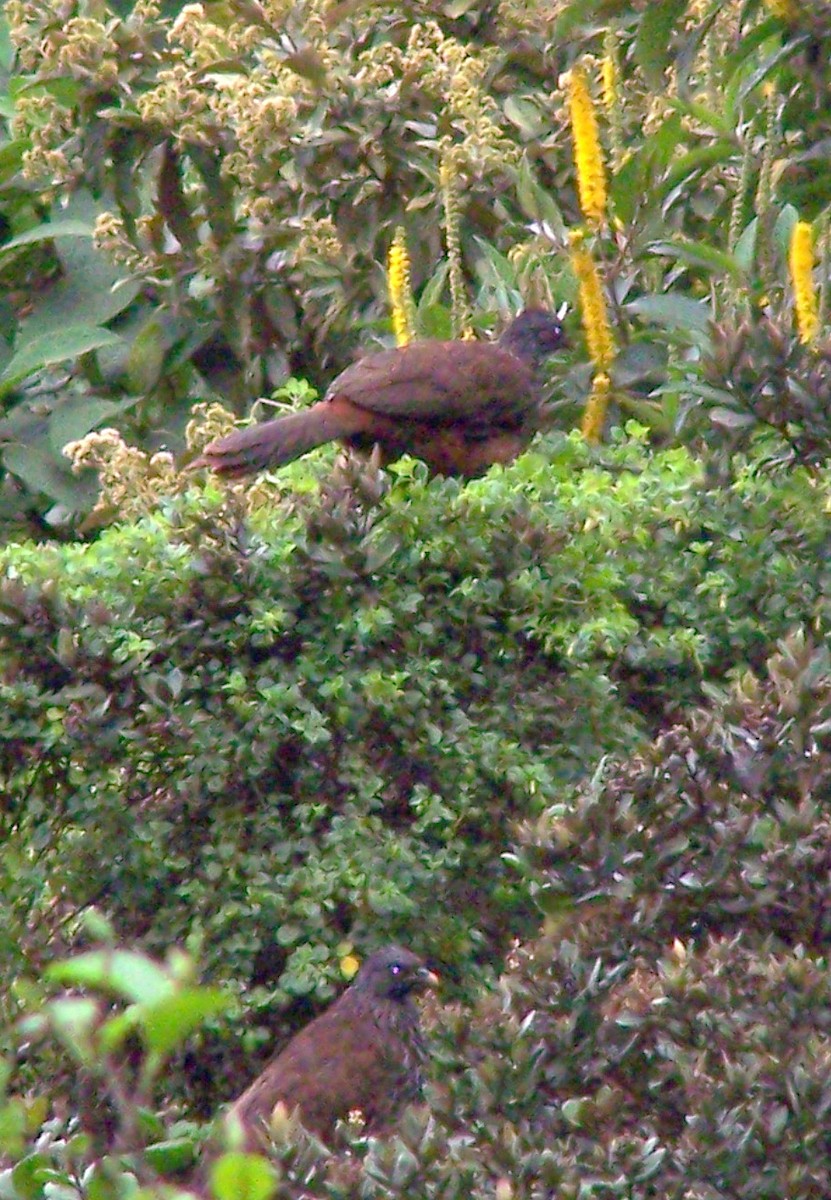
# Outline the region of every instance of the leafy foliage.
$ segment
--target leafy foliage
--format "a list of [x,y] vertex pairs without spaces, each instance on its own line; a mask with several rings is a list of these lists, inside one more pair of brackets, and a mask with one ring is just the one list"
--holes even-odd
[[[829,1170],[827,1138],[820,1118],[830,1101],[826,894],[831,661],[826,650],[795,634],[770,659],[763,680],[748,675],[670,728],[635,758],[614,763],[518,829],[512,859],[546,917],[543,934],[511,950],[497,986],[470,1014],[449,1003],[431,1014],[432,1077],[426,1112],[412,1112],[397,1138],[377,1142],[345,1129],[351,1153],[332,1154],[286,1119],[275,1122],[274,1165],[232,1151],[218,1158],[208,1174],[212,1195],[345,1196],[406,1195],[415,1184],[428,1196],[584,1194],[586,1177],[602,1192],[620,1196],[786,1194],[799,1200],[820,1195]],[[53,968],[52,979],[114,990],[128,1003],[134,1029],[171,994],[170,973],[136,955],[110,949]],[[132,1156],[110,1157],[93,1169],[126,1184],[133,1175],[153,1186],[185,1164],[180,1149],[194,1134],[156,1144],[146,1126],[144,1154],[133,1124]],[[5,1185],[11,1196],[52,1178],[79,1195],[68,1168],[67,1144],[54,1139],[17,1168]],[[53,1025],[78,1053],[80,1027],[96,1012],[95,1002],[59,998],[46,1004],[41,1026]],[[181,1008],[181,1037],[206,1004],[195,991],[189,1010]],[[135,1111],[137,1093],[122,1088],[127,1118]]]
[[[294,499],[261,508],[246,522],[238,493],[192,494],[150,519],[110,530],[91,546],[8,549],[3,590],[2,768],[7,793],[3,867],[8,910],[5,970],[11,978],[38,969],[69,941],[78,914],[93,903],[113,921],[119,936],[157,952],[174,942],[201,943],[208,973],[247,989],[246,1043],[251,1051],[301,1021],[332,989],[324,968],[339,943],[364,941],[380,929],[458,967],[497,961],[511,939],[535,927],[531,897],[502,856],[514,822],[550,805],[604,753],[622,752],[737,663],[762,664],[771,633],[826,620],[825,523],[816,480],[803,470],[776,479],[749,468],[731,491],[707,488],[697,463],[680,449],[654,455],[634,439],[605,452],[605,466],[576,438],[550,437],[545,450],[470,485],[425,480],[422,465],[403,462],[390,492],[371,467],[341,466],[317,496],[297,463]],[[227,1093],[228,1047],[218,1043],[208,1078],[184,1064],[184,1075],[206,1105]],[[446,904],[439,919],[432,901],[439,891]]]
[[701,362],[702,380],[692,381],[689,389],[690,405],[703,405],[718,436],[708,437],[729,454],[738,446],[761,440],[760,432],[767,432],[766,443],[772,456],[815,466],[825,462],[830,441],[829,415],[831,346],[826,340],[807,347],[782,324],[766,318],[751,322],[746,319],[729,327],[725,323],[713,330],[712,346]]
[[[191,1194],[239,1197],[541,1196],[824,1197],[828,1178],[828,812],[827,341],[800,341],[786,256],[796,221],[814,224],[805,279],[827,324],[829,13],[821,0],[696,3],[268,3],[62,5],[9,0],[0,34],[0,363],[1,521],[51,539],[77,530],[87,514],[121,520],[88,545],[26,542],[3,550],[0,595],[0,878],[5,905],[0,1004],[0,1196],[27,1198]],[[476,305],[475,328],[524,301],[582,300],[567,250],[582,219],[561,73],[578,62],[591,87],[605,154],[609,212],[579,234],[609,326],[606,446],[551,432],[513,465],[467,485],[426,479],[422,465],[404,459],[388,475],[319,453],[246,491],[191,486],[159,448],[181,449],[194,401],[205,424],[226,422],[264,394],[303,404],[366,342],[387,336],[382,263],[396,226],[406,229],[421,333],[447,337],[460,295]],[[209,1167],[192,1174],[204,1117],[245,1085],[266,1055],[333,996],[347,959],[397,937],[441,966],[446,991],[427,1015],[434,1060],[426,1110],[411,1113],[396,1139],[373,1142],[352,1122],[336,1155],[279,1119],[271,1162],[210,1140]],[[550,407],[563,428],[576,422],[590,388],[591,331],[569,318],[574,360]],[[91,472],[73,475],[62,448],[104,424],[119,426],[76,457],[101,466],[104,505]],[[452,232],[460,262],[441,258]]]

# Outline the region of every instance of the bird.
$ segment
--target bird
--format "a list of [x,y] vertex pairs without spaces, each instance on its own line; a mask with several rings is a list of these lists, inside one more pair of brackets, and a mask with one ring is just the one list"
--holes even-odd
[[378,445],[382,466],[406,453],[422,458],[432,475],[477,477],[495,463],[508,464],[525,448],[539,427],[541,398],[539,374],[542,361],[566,343],[560,317],[542,308],[528,308],[518,315],[495,342],[425,340],[369,354],[348,367],[336,378],[322,399],[307,409],[236,431],[209,444],[192,467],[209,467],[222,476],[235,478],[285,464],[326,442],[336,439],[359,451],[370,452]]
[[296,1112],[305,1129],[329,1144],[338,1122],[359,1111],[367,1134],[382,1134],[391,1130],[404,1106],[420,1098],[425,1051],[414,994],[438,985],[438,979],[413,952],[392,944],[367,957],[349,988],[316,1019],[299,1031],[230,1107],[224,1120],[242,1131],[246,1149],[267,1148],[269,1123],[276,1107],[282,1104],[288,1113]]

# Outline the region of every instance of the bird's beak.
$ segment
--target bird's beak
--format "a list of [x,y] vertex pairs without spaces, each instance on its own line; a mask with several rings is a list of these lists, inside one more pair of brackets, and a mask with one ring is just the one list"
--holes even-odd
[[438,988],[440,981],[438,975],[425,967],[420,967],[417,972],[417,977],[422,988]]

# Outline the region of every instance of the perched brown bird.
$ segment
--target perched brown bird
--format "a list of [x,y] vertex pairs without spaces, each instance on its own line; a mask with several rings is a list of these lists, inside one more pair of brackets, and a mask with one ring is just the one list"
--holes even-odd
[[208,445],[194,466],[208,466],[220,474],[235,477],[289,462],[318,445],[338,438],[353,449],[370,451],[377,443],[384,463],[408,453],[424,459],[433,473],[475,477],[495,463],[509,463],[523,450],[539,427],[540,389],[537,375],[543,360],[565,343],[560,319],[544,309],[527,309],[514,319],[496,343],[426,340],[368,355],[339,374],[322,400],[308,409],[232,433]]
[[367,958],[350,987],[329,1008],[297,1034],[230,1108],[226,1119],[240,1123],[252,1150],[266,1141],[269,1119],[280,1101],[290,1113],[297,1108],[302,1125],[325,1140],[330,1139],[337,1122],[356,1110],[362,1113],[367,1133],[387,1132],[404,1106],[420,1097],[421,1069],[424,1053],[418,1013],[412,995],[439,982],[414,953],[392,945]]

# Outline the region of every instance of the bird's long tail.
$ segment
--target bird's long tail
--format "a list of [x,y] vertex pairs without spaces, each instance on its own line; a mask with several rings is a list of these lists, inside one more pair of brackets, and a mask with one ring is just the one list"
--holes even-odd
[[363,414],[357,412],[353,406],[343,406],[331,401],[322,401],[303,411],[236,431],[209,444],[193,467],[209,467],[219,474],[230,477],[239,477],[270,467],[277,467],[290,462],[317,446],[355,432],[361,427]]

